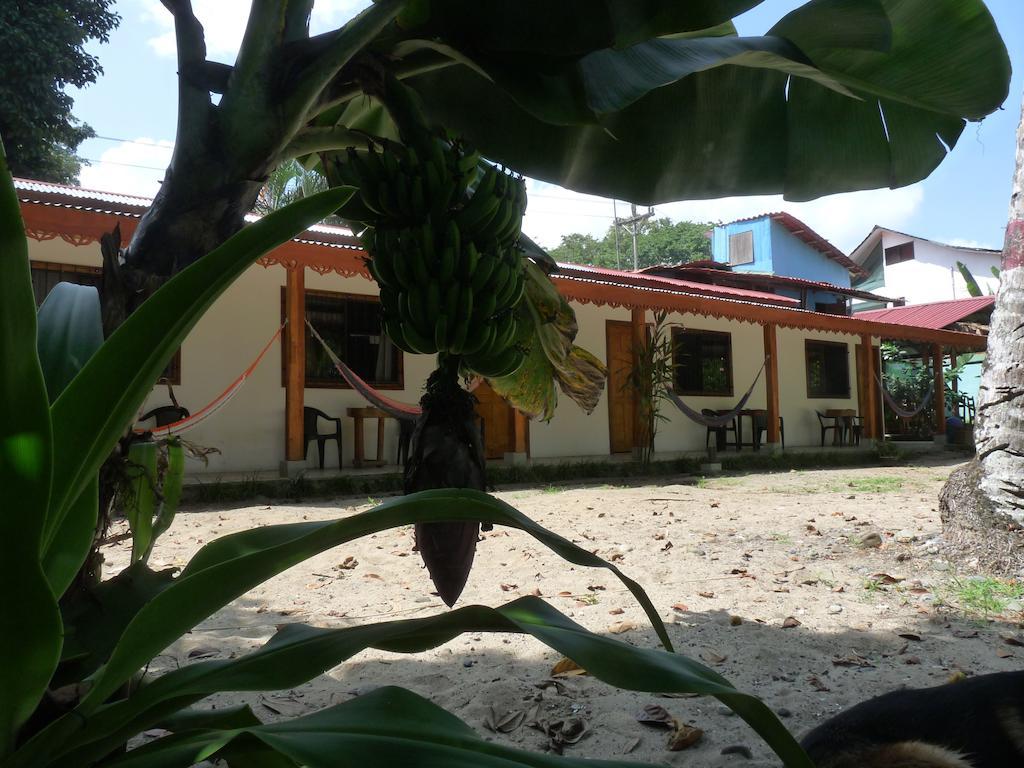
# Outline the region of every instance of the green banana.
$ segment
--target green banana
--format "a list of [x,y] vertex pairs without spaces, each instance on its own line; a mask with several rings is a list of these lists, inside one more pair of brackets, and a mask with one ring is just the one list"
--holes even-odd
[[430,320],[438,316],[441,311],[441,303],[440,284],[435,280],[430,280],[426,284],[426,317]]
[[453,249],[455,253],[461,252],[461,232],[459,227],[454,220],[449,219],[447,223],[445,234],[445,244]]
[[494,313],[497,304],[496,299],[496,294],[490,290],[485,292],[476,294],[476,302],[477,306],[474,315],[477,319],[477,321],[483,323],[489,321]]
[[488,378],[497,378],[513,374],[523,363],[525,357],[522,351],[517,347],[510,347],[493,355],[483,357],[474,355],[466,358],[466,364],[477,373]]
[[409,319],[420,329],[430,328],[432,315],[427,313],[427,300],[424,295],[424,291],[417,288],[413,288],[407,292],[407,302]]
[[434,340],[437,352],[444,352],[448,351],[447,329],[447,316],[442,314],[437,317],[434,328]]
[[404,250],[409,259],[414,277],[420,286],[425,285],[430,279],[430,272],[421,248],[413,241],[409,241],[407,246]]
[[439,279],[443,283],[449,283],[454,274],[457,256],[457,252],[450,246],[446,246],[441,252],[437,274]]
[[477,322],[474,320],[471,324],[471,331],[472,335],[469,335],[462,349],[462,355],[473,355],[488,347],[494,337],[495,329],[492,323],[486,322]]
[[480,254],[477,265],[470,278],[470,285],[475,292],[480,291],[487,283],[495,268],[499,264],[498,260],[490,255],[486,255]]
[[461,316],[458,322],[452,330],[449,339],[449,351],[453,354],[461,354],[466,342],[471,320],[470,316],[467,314]]
[[407,325],[403,324],[402,328],[405,338],[408,342],[414,353],[421,354],[435,354],[438,350],[434,340],[421,333],[414,325]]
[[406,290],[410,289],[417,286],[418,282],[412,270],[407,253],[391,251],[393,257],[392,264],[398,286]]
[[385,334],[390,338],[393,343],[404,351],[413,354],[417,353],[408,342],[403,331],[402,323],[398,319],[391,317],[385,317]]
[[394,266],[394,258],[391,252],[385,250],[375,249],[372,255],[372,261],[379,277],[378,281],[384,285],[398,287],[401,285],[395,273]]
[[445,292],[444,313],[449,318],[455,319],[461,317],[458,313],[459,305],[460,284],[455,281],[451,281],[448,286]]
[[475,272],[479,263],[480,255],[478,250],[473,242],[469,241],[465,246],[462,251],[460,262],[460,275],[463,280],[470,280]]

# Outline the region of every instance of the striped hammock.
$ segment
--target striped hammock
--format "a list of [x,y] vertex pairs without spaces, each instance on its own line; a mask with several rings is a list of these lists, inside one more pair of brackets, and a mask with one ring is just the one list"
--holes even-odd
[[903,407],[891,394],[887,389],[883,381],[876,375],[875,378],[881,388],[884,401],[897,416],[908,419],[916,416],[922,412],[928,405],[934,393],[934,381],[929,384],[929,389],[921,401],[914,409],[910,410]]
[[669,400],[686,416],[693,421],[711,429],[721,428],[731,423],[744,408],[756,385],[769,359],[766,357],[749,388],[743,395],[734,408],[727,412],[712,416],[708,416],[690,407],[672,391],[666,389],[666,394]]
[[242,387],[262,360],[269,349],[281,335],[287,320],[277,330],[252,363],[224,390],[212,401],[195,413],[175,422],[161,426],[149,428],[133,427],[134,434],[152,433],[155,437],[167,437],[188,431],[207,419],[227,404]]
[[307,317],[305,322],[314,338],[320,343],[337,371],[348,384],[372,405],[399,420],[414,421],[422,414],[422,409],[416,406],[391,399],[372,387],[345,363],[338,356],[327,344]]

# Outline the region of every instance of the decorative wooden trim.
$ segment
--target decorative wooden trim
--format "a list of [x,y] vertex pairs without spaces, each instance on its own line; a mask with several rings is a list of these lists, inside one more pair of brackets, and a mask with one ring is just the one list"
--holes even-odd
[[985,336],[942,330],[909,327],[866,320],[857,318],[763,305],[745,301],[686,294],[563,277],[556,273],[552,277],[561,294],[576,303],[628,308],[663,309],[679,313],[734,320],[761,325],[772,323],[778,327],[856,335],[866,334],[885,339],[895,339],[954,346],[961,350],[984,351],[988,342]]
[[777,444],[780,440],[779,418],[780,414],[779,370],[776,326],[770,323],[763,326],[763,348],[766,360],[766,375],[765,380],[767,413],[766,440],[767,444]]
[[[286,417],[285,458],[289,461],[300,461],[305,458],[304,427],[305,333],[288,333],[285,349],[286,369],[285,403]],[[304,269],[295,268],[287,270],[286,295],[286,313],[289,328],[303,328],[305,301]]]

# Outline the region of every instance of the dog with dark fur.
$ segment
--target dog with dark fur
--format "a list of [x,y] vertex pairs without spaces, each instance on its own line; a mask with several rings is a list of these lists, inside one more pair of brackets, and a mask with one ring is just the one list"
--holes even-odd
[[1023,671],[991,674],[925,689],[896,691],[868,700],[840,713],[809,732],[802,740],[802,745],[818,768],[1024,768],[1024,675]]

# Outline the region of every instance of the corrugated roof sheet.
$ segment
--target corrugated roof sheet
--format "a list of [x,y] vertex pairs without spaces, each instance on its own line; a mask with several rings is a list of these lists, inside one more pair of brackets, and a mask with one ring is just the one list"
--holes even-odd
[[715,285],[707,283],[611,269],[560,262],[557,269],[559,275],[583,278],[596,281],[636,287],[660,288],[695,295],[744,300],[765,304],[788,307],[800,307],[799,299],[777,295],[773,293]]
[[[43,182],[29,179],[14,178],[15,191],[22,201],[95,211],[138,218],[152,205],[152,198],[93,190],[67,185]],[[310,226],[297,240],[337,247],[359,247],[359,243],[347,227],[322,224]],[[244,216],[247,222],[252,223],[260,218],[259,214],[251,213]]]
[[976,313],[991,308],[995,301],[995,296],[982,296],[938,302],[859,312],[855,314],[856,318],[898,325],[938,330],[960,321]]
[[788,212],[780,211],[760,214],[756,216],[747,217],[728,222],[729,224],[753,221],[767,217],[785,226],[794,236],[829,258],[833,259],[853,274],[859,274],[864,271],[860,266],[844,254],[841,250],[800,220]]

